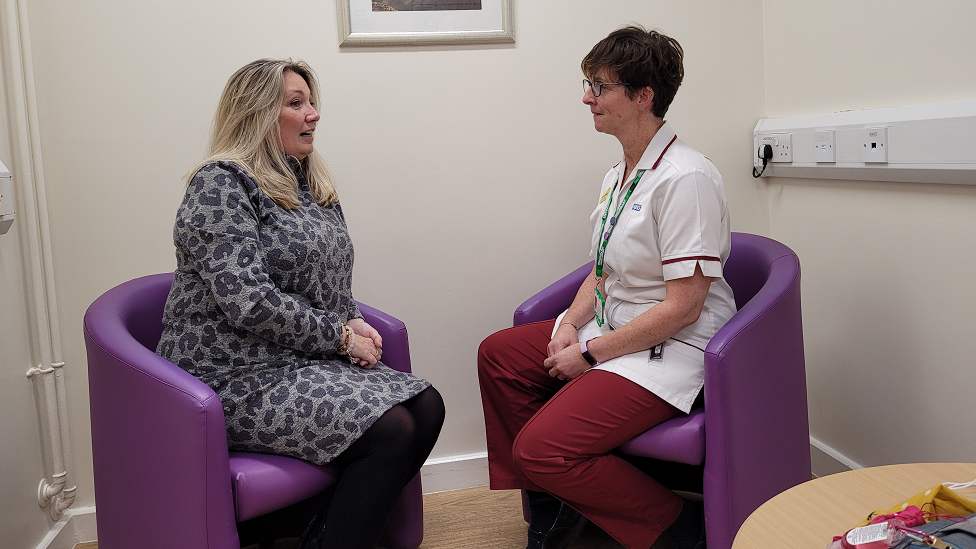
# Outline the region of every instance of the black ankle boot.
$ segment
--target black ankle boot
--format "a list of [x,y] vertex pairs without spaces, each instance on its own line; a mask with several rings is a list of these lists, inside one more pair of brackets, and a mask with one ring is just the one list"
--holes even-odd
[[670,537],[674,549],[706,549],[703,505],[701,501],[684,500],[682,509],[677,519],[664,532]]
[[527,534],[527,544],[526,549],[542,549],[546,533],[534,530],[530,525]]
[[530,515],[528,534],[528,543],[526,549],[542,549],[546,533],[552,528],[561,507],[562,502],[547,492],[534,491],[526,490]]
[[546,534],[542,545],[542,549],[565,549],[569,547],[582,532],[588,522],[586,518],[563,502],[553,525]]

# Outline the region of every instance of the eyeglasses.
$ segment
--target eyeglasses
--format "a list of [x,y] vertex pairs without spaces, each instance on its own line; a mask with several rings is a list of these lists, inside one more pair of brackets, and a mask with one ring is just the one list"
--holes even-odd
[[630,86],[630,83],[612,83],[592,82],[587,79],[583,79],[583,89],[585,94],[588,88],[592,91],[594,97],[599,97],[601,94],[604,86]]

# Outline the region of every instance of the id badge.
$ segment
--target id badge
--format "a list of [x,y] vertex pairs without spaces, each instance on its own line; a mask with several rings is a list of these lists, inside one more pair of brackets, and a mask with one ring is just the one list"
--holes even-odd
[[663,354],[664,343],[663,342],[651,348],[650,349],[649,360],[662,360]]

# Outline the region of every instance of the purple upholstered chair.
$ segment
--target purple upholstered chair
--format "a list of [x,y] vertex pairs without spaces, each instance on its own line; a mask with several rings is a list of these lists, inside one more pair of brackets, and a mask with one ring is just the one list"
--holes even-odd
[[[156,355],[154,350],[162,331],[162,311],[174,276],[161,273],[132,280],[107,291],[88,308],[84,322],[87,347],[98,540],[100,549],[239,549],[241,545],[237,524],[307,499],[337,483],[336,469],[328,465],[320,466],[289,457],[228,451],[223,409],[219,398],[208,386],[175,365]],[[380,546],[392,549],[417,549],[423,538],[421,482],[418,474],[404,490],[381,537]],[[363,316],[384,338],[384,362],[396,370],[411,371],[406,327],[401,321],[360,303]]]
[[[761,236],[733,232],[731,252],[723,273],[734,292],[738,312],[711,340],[705,352],[705,406],[653,428],[618,448],[622,453],[694,465],[704,464],[703,485],[708,549],[729,549],[741,524],[760,505],[778,493],[811,479],[811,470],[800,299],[800,271],[798,257],[785,245]],[[563,278],[523,303],[515,312],[514,325],[555,318],[571,303],[580,285],[592,268],[591,262]]]

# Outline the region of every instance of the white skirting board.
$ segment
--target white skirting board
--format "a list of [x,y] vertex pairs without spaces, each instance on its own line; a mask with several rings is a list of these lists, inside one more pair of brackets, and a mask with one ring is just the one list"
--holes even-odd
[[421,470],[423,493],[427,494],[483,486],[489,484],[487,453],[482,451],[481,453],[471,454],[428,460]]
[[95,506],[76,508],[69,508],[62,517],[52,528],[36,547],[36,549],[71,549],[78,543],[97,541],[97,535],[95,513]]
[[820,477],[845,471],[864,468],[863,466],[837,451],[814,437],[810,437],[811,447],[812,472],[815,477]]
[[[487,485],[489,481],[488,476],[487,452],[474,454],[448,457],[428,461],[421,471],[424,494],[456,490]],[[863,466],[812,436],[810,446],[813,476],[820,477],[850,470],[863,468]]]

